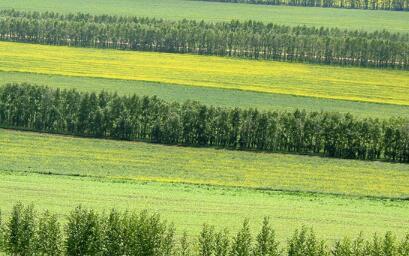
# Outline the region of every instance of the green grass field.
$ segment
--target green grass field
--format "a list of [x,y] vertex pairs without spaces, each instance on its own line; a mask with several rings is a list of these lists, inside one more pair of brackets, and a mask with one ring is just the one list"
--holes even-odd
[[290,95],[368,102],[409,105],[409,72],[404,71],[340,67],[266,61],[259,61],[206,56],[143,52],[76,48],[1,42],[0,47],[0,71],[13,72],[28,72],[53,75],[61,75],[81,77],[92,77],[144,81],[204,87],[229,89]]
[[276,94],[214,88],[198,87],[139,81],[97,78],[77,77],[16,72],[0,72],[0,86],[7,83],[27,83],[45,85],[55,88],[68,89],[74,89],[85,92],[99,92],[103,90],[111,92],[116,92],[122,95],[127,95],[134,94],[151,96],[155,95],[167,101],[172,101],[183,102],[187,100],[195,100],[208,105],[227,107],[256,108],[263,110],[269,110],[292,111],[296,109],[305,109],[309,111],[326,111],[346,113],[350,113],[360,117],[388,118],[394,116],[409,116],[409,106],[338,100],[325,99],[310,97],[301,97],[290,95]]
[[68,137],[63,136],[5,130],[0,129],[0,170],[87,176],[98,177],[106,177],[116,180],[147,181],[170,183],[203,184],[232,187],[258,188],[263,189],[327,193],[377,197],[409,197],[409,165],[388,163],[332,159],[316,157],[279,154],[232,151],[207,148],[197,148],[169,146],[141,143]]
[[146,209],[160,213],[165,219],[174,222],[180,234],[184,230],[194,235],[198,234],[202,224],[207,223],[216,225],[220,228],[228,228],[232,231],[236,231],[244,218],[249,218],[253,228],[259,227],[261,220],[264,216],[271,216],[274,229],[281,240],[288,238],[294,230],[302,225],[312,226],[323,239],[333,240],[347,235],[355,236],[361,231],[368,235],[374,232],[382,233],[391,230],[398,235],[402,235],[407,231],[409,216],[409,202],[397,201],[388,201],[369,199],[346,198],[338,196],[275,192],[266,192],[241,189],[174,184],[113,182],[109,180],[89,178],[12,173],[2,171],[0,175],[0,205],[4,214],[8,214],[13,204],[17,201],[25,203],[34,203],[38,210],[45,209],[64,215],[79,204],[99,210],[108,210],[112,207],[119,209],[134,209],[139,210]]
[[66,13],[85,12],[97,14],[113,14],[139,16],[145,16],[169,19],[191,19],[213,21],[228,21],[232,19],[249,20],[256,20],[288,25],[300,25],[332,27],[338,27],[346,29],[359,29],[371,31],[376,30],[387,30],[395,32],[409,33],[409,12],[379,11],[337,9],[329,8],[323,8],[275,6],[266,6],[242,4],[216,3],[185,0],[69,0],[65,1],[53,0],[2,0],[0,3],[0,8],[12,8],[20,10],[50,11]]

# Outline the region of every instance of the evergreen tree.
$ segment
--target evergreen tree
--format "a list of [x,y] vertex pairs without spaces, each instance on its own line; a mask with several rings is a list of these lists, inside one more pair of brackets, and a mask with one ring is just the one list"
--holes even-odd
[[5,242],[6,252],[13,255],[30,255],[35,250],[36,232],[35,212],[32,205],[24,207],[22,203],[17,203],[13,208],[11,216],[6,226],[6,233]]
[[397,255],[396,240],[396,239],[392,233],[391,232],[387,232],[384,237],[383,241],[382,250],[382,255],[385,256],[392,256]]
[[353,241],[352,248],[352,255],[361,256],[365,256],[369,253],[368,252],[367,248],[368,249],[365,244],[365,241],[363,237],[363,233],[360,233],[357,238]]
[[408,233],[399,245],[398,250],[399,254],[398,255],[400,256],[409,255],[409,235]]
[[368,255],[375,256],[382,255],[382,244],[381,240],[377,234],[374,234],[373,238],[372,243],[368,243],[365,250]]
[[57,219],[57,216],[52,214],[47,210],[43,213],[39,219],[38,230],[37,234],[36,251],[38,255],[62,255],[62,237],[60,225]]
[[213,226],[209,226],[206,224],[204,224],[201,231],[198,241],[198,248],[199,256],[213,256],[214,254],[215,245],[214,228]]
[[242,227],[237,234],[232,243],[230,255],[233,256],[250,256],[252,251],[252,242],[250,230],[249,225],[249,221],[247,218],[243,223]]
[[174,255],[176,254],[175,241],[175,228],[173,224],[172,223],[167,229],[163,237],[161,244],[161,251],[159,255],[167,256],[168,255]]
[[302,227],[301,230],[296,230],[292,238],[288,242],[288,256],[323,256],[328,255],[325,245],[323,241],[318,241],[313,231],[306,228],[307,227]]
[[184,232],[180,239],[179,250],[178,248],[179,253],[178,256],[190,256],[191,254],[191,246],[188,240],[188,236],[186,232]]
[[276,239],[275,233],[270,224],[270,222],[269,218],[265,217],[263,221],[262,227],[259,234],[257,235],[255,248],[254,249],[254,256],[277,256],[281,255],[281,253],[279,249],[279,244],[277,240]]
[[214,249],[214,256],[229,256],[230,244],[228,232],[227,230],[224,230],[219,232],[215,234]]
[[352,245],[350,239],[346,238],[336,242],[331,252],[333,256],[354,256],[353,252],[352,251]]
[[114,209],[112,209],[105,221],[103,230],[104,234],[103,238],[104,250],[103,254],[107,256],[113,256],[118,255],[116,256],[124,255],[123,248],[124,244],[123,239],[123,223],[119,212]]
[[87,210],[80,206],[78,206],[72,211],[68,217],[68,222],[66,226],[66,243],[67,255],[102,255],[102,241],[103,237],[100,220],[98,215],[92,210]]

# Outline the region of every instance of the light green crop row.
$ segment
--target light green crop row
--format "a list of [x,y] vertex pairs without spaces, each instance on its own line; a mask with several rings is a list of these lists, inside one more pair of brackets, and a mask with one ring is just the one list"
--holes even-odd
[[228,187],[236,187],[326,193],[364,196],[400,198],[409,196],[409,165],[378,162],[347,160],[293,155],[249,152],[222,150],[207,148],[195,148],[106,140],[78,138],[25,132],[19,132],[0,129],[0,169],[4,170],[90,176],[97,177],[106,177],[117,180],[152,181],[168,183],[206,184]]

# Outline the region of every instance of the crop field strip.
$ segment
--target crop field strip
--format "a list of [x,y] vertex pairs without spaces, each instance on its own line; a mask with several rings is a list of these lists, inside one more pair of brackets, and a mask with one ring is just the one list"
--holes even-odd
[[198,234],[204,222],[216,225],[220,228],[225,227],[232,231],[236,231],[244,218],[248,217],[255,228],[264,216],[270,216],[279,238],[283,240],[291,235],[294,230],[302,225],[312,226],[321,237],[330,241],[345,236],[355,237],[361,230],[366,235],[370,235],[375,232],[384,233],[389,230],[393,230],[395,234],[402,235],[407,231],[409,212],[409,204],[405,202],[368,199],[348,198],[338,196],[275,192],[266,192],[229,188],[220,188],[205,186],[196,186],[177,184],[114,182],[102,179],[17,173],[0,171],[0,200],[5,216],[16,201],[21,201],[27,204],[34,202],[38,210],[48,209],[63,216],[76,205],[81,204],[97,210],[106,210],[112,207],[119,209],[134,209],[139,210],[146,209],[160,213],[162,217],[175,223],[180,233],[184,230],[193,235]]
[[48,173],[67,175],[76,175],[96,177],[107,177],[114,180],[147,181],[170,183],[203,184],[231,187],[258,188],[263,189],[312,192],[374,197],[405,198],[409,196],[409,166],[405,164],[397,164],[334,159],[315,157],[222,150],[217,149],[168,146],[152,144],[81,138],[26,132],[20,132],[0,129],[0,169],[19,172]]
[[409,88],[409,72],[404,71],[338,67],[264,61],[258,61],[234,59],[220,57],[200,56],[184,54],[172,54],[76,48],[36,45],[18,43],[0,42],[0,71],[13,72],[28,72],[52,75],[61,75],[83,77],[91,77],[146,81],[185,85],[282,94],[368,102],[409,105],[409,96],[406,92]]
[[109,92],[116,92],[120,95],[131,95],[133,94],[151,96],[156,96],[167,101],[174,101],[182,103],[188,100],[195,100],[208,105],[233,108],[235,107],[246,108],[255,108],[262,110],[292,111],[296,109],[304,109],[308,111],[319,111],[324,110],[332,112],[350,113],[358,117],[370,117],[384,119],[384,118],[409,116],[409,106],[350,101],[326,99],[311,97],[302,97],[290,95],[266,93],[261,93],[248,91],[189,86],[131,80],[79,77],[18,72],[0,72],[0,77],[1,85],[9,83],[31,83],[41,85],[46,85],[51,88],[69,89],[73,89],[84,92],[99,92],[102,90]]
[[380,30],[386,30],[394,32],[409,33],[409,12],[374,11],[368,10],[354,10],[327,8],[295,7],[283,6],[265,6],[245,4],[234,4],[179,0],[123,0],[119,1],[113,0],[109,0],[99,1],[97,5],[93,0],[71,0],[62,2],[57,0],[21,0],[17,1],[9,0],[2,0],[0,3],[0,9],[11,9],[37,11],[49,11],[67,13],[85,12],[96,14],[126,15],[150,17],[179,20],[184,19],[190,19],[212,21],[229,21],[233,19],[246,20],[254,20],[294,26],[303,25],[311,26],[336,27],[347,29],[357,29],[369,31]]

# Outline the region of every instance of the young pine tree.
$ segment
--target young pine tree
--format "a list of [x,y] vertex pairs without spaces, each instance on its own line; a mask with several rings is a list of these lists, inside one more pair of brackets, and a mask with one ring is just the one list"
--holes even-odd
[[66,253],[68,256],[87,255],[98,255],[102,254],[102,237],[103,237],[100,220],[98,215],[92,210],[86,210],[79,206],[73,211],[72,211],[68,218],[68,222],[66,226]]
[[10,218],[6,225],[5,229],[4,238],[4,243],[5,251],[10,254],[15,254],[19,253],[20,249],[19,251],[21,233],[20,229],[21,229],[22,218],[24,206],[23,207],[22,203],[18,203],[13,207],[12,212]]
[[139,256],[150,255],[163,255],[165,251],[172,253],[174,244],[174,232],[172,228],[167,229],[166,223],[161,221],[158,214],[149,215],[147,211],[143,211],[140,213],[135,213],[127,214],[124,219],[124,227],[123,231],[124,245],[124,255],[131,255]]
[[250,256],[252,251],[252,240],[249,226],[249,222],[247,218],[243,223],[242,227],[239,231],[236,236],[233,240],[230,255],[233,256]]
[[265,217],[263,221],[262,227],[260,233],[257,235],[256,240],[256,244],[253,251],[255,256],[277,256],[281,255],[281,253],[279,249],[279,244],[276,240],[275,233],[270,224],[270,221],[268,217]]
[[160,250],[160,255],[166,256],[171,255],[175,255],[175,228],[173,224],[171,224],[167,229],[165,233],[162,236],[161,246]]
[[309,237],[307,240],[307,254],[305,255],[312,256],[324,256],[329,255],[329,254],[326,249],[325,243],[323,240],[319,241],[317,239],[314,232],[311,230]]
[[349,238],[345,238],[341,240],[336,242],[332,250],[332,256],[354,256],[352,252],[352,244]]
[[189,242],[188,237],[186,232],[184,232],[180,239],[178,250],[178,256],[190,256],[191,254],[191,246]]
[[206,224],[204,224],[201,232],[199,236],[198,244],[199,248],[198,247],[199,256],[212,256],[214,252],[214,246],[215,248],[214,241],[215,240],[214,233],[214,228],[213,226],[209,226]]
[[53,255],[57,256],[62,254],[62,237],[60,225],[58,221],[57,216],[52,214],[51,215],[49,211],[45,211],[42,215],[39,220],[37,236],[36,247],[36,251],[38,255]]
[[307,229],[304,227],[300,230],[301,231],[297,230],[295,231],[292,237],[288,242],[288,256],[304,256],[306,240],[307,240]]
[[140,215],[139,220],[137,224],[137,232],[135,233],[135,237],[138,241],[137,242],[139,248],[139,252],[137,255],[143,256],[144,255],[161,255],[162,247],[164,239],[164,235],[166,230],[166,226],[165,223],[161,222],[159,214],[148,215],[147,211],[143,211]]
[[288,256],[324,256],[329,254],[326,250],[325,245],[323,241],[318,241],[313,231],[303,227],[300,231],[296,230],[292,238],[288,242]]
[[104,222],[104,233],[103,238],[104,250],[103,254],[107,256],[116,256],[123,255],[123,224],[120,213],[113,208],[110,213]]
[[368,247],[365,243],[365,241],[363,237],[363,233],[360,233],[357,238],[353,241],[352,246],[352,255],[357,256],[366,256],[368,255],[367,250],[368,250],[367,246]]
[[387,232],[384,237],[382,245],[382,255],[385,256],[393,256],[397,255],[396,239],[392,233],[391,232]]
[[373,237],[372,242],[367,244],[367,248],[366,250],[367,255],[374,256],[378,256],[382,255],[382,242],[380,238],[377,234],[374,234]]
[[13,208],[11,216],[7,224],[6,229],[5,242],[6,252],[13,255],[26,255],[33,254],[35,249],[36,222],[36,218],[34,209],[32,205],[25,207],[20,203],[17,203]]
[[214,247],[214,255],[217,256],[226,256],[229,254],[230,244],[228,232],[229,231],[225,230],[223,231],[217,232],[215,236]]
[[398,255],[400,256],[404,256],[409,255],[409,234],[406,235],[406,236],[401,242],[398,247],[397,252],[398,250]]

